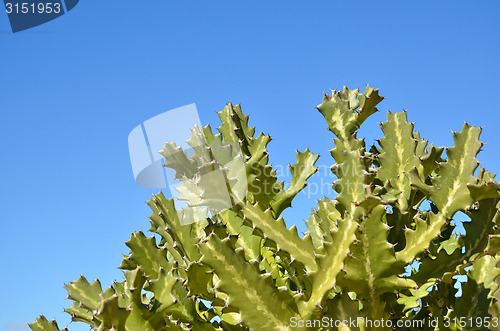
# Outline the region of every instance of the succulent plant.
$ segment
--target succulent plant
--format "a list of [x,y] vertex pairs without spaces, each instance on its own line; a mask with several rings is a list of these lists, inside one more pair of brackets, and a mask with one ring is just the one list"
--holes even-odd
[[[268,162],[267,146],[272,137],[262,134],[257,135],[238,105],[227,104],[219,114],[222,123],[215,135],[210,126],[193,129],[189,143],[194,153],[188,153],[173,143],[167,143],[161,152],[166,158],[165,166],[174,169],[181,183],[179,198],[186,201],[187,207],[182,210],[160,192],[148,202],[153,212],[150,217],[152,237],[136,231],[126,243],[130,250],[120,266],[125,277],[104,290],[98,280],[89,283],[83,276],[65,286],[73,303],[66,311],[74,321],[87,323],[93,330],[272,330],[311,329],[366,330],[377,329],[468,330],[494,328],[500,314],[498,287],[500,238],[499,183],[494,180],[495,175],[480,167],[476,157],[483,144],[479,139],[481,128],[465,124],[460,132],[453,132],[454,147],[435,147],[422,138],[404,113],[387,113],[387,121],[380,125],[385,136],[368,149],[356,133],[383,99],[376,90],[367,86],[365,91],[344,89],[325,96],[317,108],[325,118],[329,129],[335,136],[331,155],[335,161],[331,169],[337,178],[332,184],[337,194],[334,199],[323,198],[306,221],[307,233],[300,237],[295,226],[288,229],[281,215],[317,170],[318,155],[308,150],[296,153],[297,163],[290,165],[291,182],[285,185]],[[29,326],[33,330],[59,330],[56,322],[42,316]],[[461,212],[471,219],[464,226],[467,234],[456,235],[451,221]],[[455,275],[468,275],[461,297],[455,297]],[[353,319],[359,323],[339,326],[339,322]],[[405,269],[416,263],[420,265],[405,274]],[[378,320],[386,324],[374,326]]]

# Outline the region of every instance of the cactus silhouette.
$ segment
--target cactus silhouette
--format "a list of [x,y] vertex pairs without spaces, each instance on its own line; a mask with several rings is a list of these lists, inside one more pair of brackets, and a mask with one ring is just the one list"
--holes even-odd
[[[180,196],[191,206],[204,206],[214,211],[189,224],[184,223],[172,200],[157,193],[148,203],[152,210],[150,231],[160,239],[136,231],[126,243],[130,250],[120,266],[126,277],[103,290],[98,280],[89,283],[83,276],[65,286],[73,303],[66,311],[74,321],[87,323],[94,330],[318,330],[364,330],[405,329],[396,326],[396,322],[426,321],[421,327],[409,329],[471,330],[493,328],[500,311],[496,293],[499,257],[500,187],[493,174],[479,167],[476,156],[483,145],[479,140],[481,128],[465,124],[460,132],[453,133],[454,147],[435,147],[422,138],[404,113],[387,113],[387,121],[381,125],[384,136],[370,149],[356,135],[359,128],[377,110],[376,106],[383,100],[378,91],[367,86],[365,91],[344,89],[325,96],[317,108],[325,118],[329,129],[335,136],[331,155],[335,161],[331,169],[337,178],[333,184],[337,194],[334,199],[322,198],[306,221],[307,229],[304,237],[299,236],[295,227],[287,228],[281,215],[315,172],[318,156],[307,149],[296,154],[297,162],[289,166],[293,179],[286,185],[277,178],[276,172],[268,162],[267,146],[272,138],[263,134],[256,135],[239,105],[229,104],[218,114],[222,123],[215,135],[209,126],[193,129],[193,146],[208,146],[189,156],[168,142],[162,152],[175,151],[176,157],[168,160],[165,165],[175,170],[183,182]],[[207,195],[213,182],[199,180],[205,172],[225,168],[227,190],[237,195],[232,188],[245,175],[246,193],[233,204],[224,204],[217,195]],[[464,224],[466,233],[459,236],[453,233],[452,219],[459,212],[465,213],[471,221]],[[34,330],[59,330],[55,321],[49,322],[42,316],[29,326]],[[222,161],[236,157],[235,144],[245,165],[233,173]],[[462,297],[455,298],[455,276],[467,274],[469,280],[462,285]],[[341,321],[350,319],[365,318],[355,326],[324,325],[323,321]],[[418,261],[421,265],[406,274],[404,268]],[[368,321],[387,321],[384,326],[374,327]],[[474,324],[466,327],[457,322],[461,317]],[[430,327],[428,320],[436,320],[438,324]],[[195,139],[203,139],[203,144],[195,143]]]

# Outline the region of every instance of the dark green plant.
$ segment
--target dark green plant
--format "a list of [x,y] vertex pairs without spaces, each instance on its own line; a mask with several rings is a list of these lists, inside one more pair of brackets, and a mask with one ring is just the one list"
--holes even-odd
[[[337,328],[341,330],[372,330],[368,321],[386,321],[380,330],[389,329],[387,320],[396,328],[396,322],[424,321],[423,326],[406,328],[429,330],[436,329],[428,323],[437,318],[440,330],[484,330],[483,322],[489,320],[491,329],[500,311],[500,306],[496,297],[499,255],[499,183],[494,180],[494,175],[480,168],[476,156],[483,145],[479,140],[481,129],[465,124],[460,132],[453,132],[455,146],[447,148],[436,147],[423,140],[406,118],[406,113],[388,113],[386,122],[380,125],[385,136],[368,150],[355,133],[383,99],[377,91],[367,86],[365,93],[348,89],[325,96],[318,107],[335,137],[331,154],[335,161],[331,169],[338,179],[332,184],[338,193],[333,200],[323,198],[306,222],[307,234],[301,239],[295,227],[288,229],[280,216],[299,192],[305,188],[307,179],[315,173],[318,156],[309,151],[297,152],[297,163],[290,166],[292,181],[285,187],[268,161],[267,145],[272,139],[261,133],[258,137],[239,107],[228,104],[219,114],[222,123],[216,136],[209,126],[194,129],[190,143],[195,152],[189,156],[173,143],[167,143],[162,153],[167,156],[166,166],[176,170],[177,178],[182,179],[181,196],[192,208],[178,213],[172,199],[167,199],[160,193],[147,202],[152,209],[150,231],[159,236],[159,241],[140,232],[133,233],[127,244],[131,251],[120,266],[126,277],[103,291],[98,280],[90,283],[83,277],[65,286],[74,305],[66,310],[74,321],[87,323],[94,330],[247,330],[338,329],[328,323],[364,317],[366,324]],[[215,170],[224,178],[231,203],[213,190],[213,181],[200,179]],[[464,223],[467,235],[455,236],[451,222],[458,212],[464,212],[472,222]],[[55,322],[49,322],[42,316],[29,326],[34,330],[59,330]],[[468,275],[461,298],[455,298],[454,275]],[[416,261],[421,263],[419,268],[404,276],[405,267]],[[231,160],[240,157],[244,168],[227,166]],[[243,196],[234,188],[243,182],[248,189]],[[184,225],[187,211],[192,223]],[[207,207],[211,214],[202,214],[202,207]],[[464,319],[471,325],[455,325]]]

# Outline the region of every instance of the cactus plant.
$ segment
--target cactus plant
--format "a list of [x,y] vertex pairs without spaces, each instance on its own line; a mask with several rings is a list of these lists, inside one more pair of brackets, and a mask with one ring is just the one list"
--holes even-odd
[[[222,123],[215,135],[209,126],[194,129],[189,143],[195,152],[190,156],[173,143],[167,143],[162,151],[167,160],[165,166],[174,169],[182,184],[179,191],[190,207],[191,222],[184,222],[186,214],[178,211],[173,200],[156,193],[148,203],[152,210],[150,231],[157,237],[135,232],[126,244],[131,250],[121,263],[125,278],[104,290],[98,280],[89,283],[83,276],[65,286],[73,303],[66,311],[74,321],[87,323],[93,330],[271,330],[310,329],[364,330],[379,329],[468,330],[494,328],[500,313],[498,289],[500,237],[500,184],[494,180],[495,175],[479,167],[476,156],[484,144],[478,140],[482,129],[465,123],[460,132],[453,132],[454,146],[446,148],[436,147],[422,139],[404,112],[387,114],[387,121],[380,125],[385,136],[367,150],[364,140],[357,138],[357,130],[376,110],[382,99],[377,90],[367,86],[365,91],[344,89],[325,96],[317,108],[325,118],[329,129],[335,135],[334,147],[330,152],[335,162],[331,169],[337,178],[333,184],[337,194],[334,199],[323,198],[306,221],[307,229],[305,236],[300,237],[295,226],[288,229],[281,215],[315,172],[318,156],[307,149],[296,154],[297,162],[290,166],[292,181],[287,185],[277,179],[276,172],[268,162],[267,146],[272,137],[263,134],[257,135],[238,105],[227,104],[219,114]],[[201,177],[216,170],[225,178],[227,196],[212,194],[214,183]],[[466,235],[454,235],[452,221],[460,211],[472,220],[464,224]],[[42,316],[29,326],[34,330],[59,330],[56,321],[49,322]],[[467,274],[461,298],[455,296],[455,276]],[[228,168],[227,162],[236,157],[243,159],[243,167]],[[244,194],[233,188],[243,181],[247,189]],[[421,265],[405,274],[405,268],[417,262]],[[356,324],[338,323],[356,319]]]

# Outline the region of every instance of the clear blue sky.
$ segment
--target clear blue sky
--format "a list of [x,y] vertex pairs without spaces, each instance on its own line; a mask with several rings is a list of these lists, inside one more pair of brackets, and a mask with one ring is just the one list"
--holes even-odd
[[[70,317],[61,311],[70,305],[62,285],[84,274],[90,281],[99,276],[104,287],[123,276],[117,268],[128,249],[124,244],[134,230],[148,230],[149,209],[145,203],[156,190],[144,189],[134,183],[128,152],[127,136],[134,127],[150,117],[183,105],[196,102],[202,123],[218,124],[216,113],[229,101],[242,104],[244,112],[251,113],[251,124],[276,138],[269,147],[272,163],[282,165],[295,161],[295,150],[308,148],[321,155],[320,164],[330,165],[331,135],[315,106],[321,102],[323,92],[346,85],[351,88],[368,85],[381,89],[386,98],[380,106],[380,112],[368,120],[361,132],[369,144],[381,135],[377,122],[384,121],[386,109],[395,112],[407,109],[409,118],[424,137],[439,145],[452,145],[451,130],[460,130],[464,121],[484,127],[482,140],[488,143],[479,157],[485,166],[495,172],[500,172],[499,112],[500,40],[499,2],[494,0],[421,2],[385,1],[383,5],[372,1],[151,1],[83,0],[72,11],[58,19],[28,31],[11,34],[6,13],[0,13],[0,110],[2,125],[0,132],[1,159],[0,168],[1,273],[0,328],[32,321],[42,312],[50,319],[57,317],[60,327],[66,326]],[[302,195],[286,215],[288,224],[301,224],[315,205],[315,199]],[[74,324],[69,329],[86,330]]]

